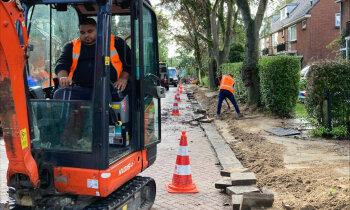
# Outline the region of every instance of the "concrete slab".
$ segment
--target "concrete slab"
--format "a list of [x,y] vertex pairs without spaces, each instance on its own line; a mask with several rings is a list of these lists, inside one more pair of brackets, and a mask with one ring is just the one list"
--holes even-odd
[[241,209],[251,209],[251,207],[272,207],[274,200],[274,196],[273,194],[257,193],[245,193],[247,194],[243,194],[243,197],[241,205]]
[[239,194],[254,192],[260,192],[259,188],[258,188],[255,186],[247,185],[249,186],[231,186],[226,188],[226,192],[228,195]]
[[256,184],[256,178],[254,173],[250,172],[246,173],[231,173],[231,177],[232,183],[233,186],[242,185],[251,185]]
[[240,209],[240,205],[241,205],[243,199],[243,195],[232,195],[231,198],[231,203],[233,210],[238,210]]
[[232,167],[230,168],[229,168],[221,170],[220,174],[222,175],[220,176],[230,177],[231,173],[242,173],[247,172],[250,170],[247,168],[240,168]]
[[239,168],[243,168],[242,164],[240,162],[236,157],[231,149],[224,139],[222,138],[216,129],[215,125],[203,123],[200,123],[201,126],[208,138],[211,144],[215,151],[220,163],[224,170],[225,169],[234,167]]
[[215,188],[218,189],[226,189],[226,187],[232,186],[232,183],[230,178],[228,177],[223,177],[223,178],[216,182],[215,184]]

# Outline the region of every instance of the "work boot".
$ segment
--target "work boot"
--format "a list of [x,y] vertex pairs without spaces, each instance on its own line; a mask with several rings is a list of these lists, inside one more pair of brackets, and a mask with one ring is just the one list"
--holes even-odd
[[243,114],[239,113],[238,112],[238,117],[241,118],[243,118]]
[[220,119],[220,114],[216,114],[215,117],[216,119]]

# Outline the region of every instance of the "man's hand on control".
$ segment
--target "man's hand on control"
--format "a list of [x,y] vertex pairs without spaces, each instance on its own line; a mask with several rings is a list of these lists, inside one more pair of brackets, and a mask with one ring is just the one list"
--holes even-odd
[[127,72],[123,71],[121,74],[120,78],[114,83],[114,87],[120,90],[120,91],[124,91],[126,87],[129,77],[130,79],[130,74]]
[[57,77],[58,75],[59,81],[59,85],[64,88],[68,88],[71,84],[72,86],[72,79],[68,77],[68,71],[64,70],[62,70],[58,73]]
[[68,88],[71,84],[72,86],[72,79],[68,77],[60,77],[59,79],[59,83],[61,87],[66,88]]
[[128,80],[124,78],[119,78],[118,81],[117,80],[114,84],[114,87],[120,90],[120,91],[124,91],[125,87],[126,89],[127,82]]

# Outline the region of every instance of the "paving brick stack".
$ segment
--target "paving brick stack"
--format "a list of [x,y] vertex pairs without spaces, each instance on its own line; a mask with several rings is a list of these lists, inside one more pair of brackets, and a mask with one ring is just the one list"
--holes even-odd
[[270,193],[262,193],[260,189],[256,187],[256,179],[255,174],[251,172],[246,168],[236,168],[232,167],[227,169],[222,170],[221,173],[222,179],[221,179],[215,183],[215,188],[225,190],[223,191],[231,197],[231,203],[232,209],[237,210],[242,210],[249,209],[253,208],[272,207],[274,200],[274,195]]

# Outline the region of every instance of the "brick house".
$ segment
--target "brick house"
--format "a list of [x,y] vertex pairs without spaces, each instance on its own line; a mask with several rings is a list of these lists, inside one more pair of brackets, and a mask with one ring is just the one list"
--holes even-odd
[[263,45],[268,49],[268,55],[286,54],[298,56],[302,58],[302,67],[310,63],[323,59],[335,59],[336,53],[331,49],[327,49],[326,46],[339,37],[340,20],[339,22],[340,14],[339,5],[331,0],[297,0],[286,4],[280,9],[280,14],[274,15],[270,17],[270,23],[271,21],[269,37],[262,40]]
[[349,58],[349,50],[350,32],[350,0],[335,0],[335,3],[338,3],[340,8],[340,14],[339,12],[340,19],[339,17],[340,25],[339,32],[342,37],[343,33],[346,38],[345,38],[347,41],[347,47],[343,49],[345,50],[348,49],[347,54],[347,58]]

